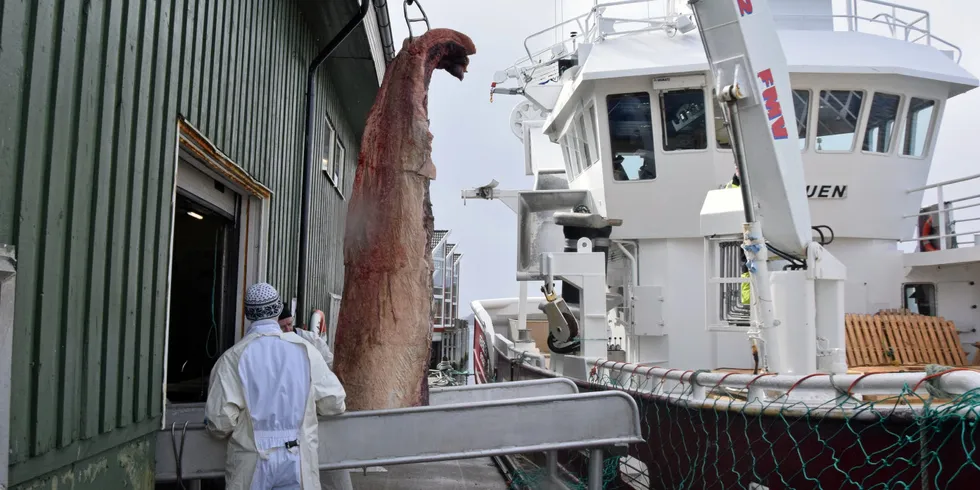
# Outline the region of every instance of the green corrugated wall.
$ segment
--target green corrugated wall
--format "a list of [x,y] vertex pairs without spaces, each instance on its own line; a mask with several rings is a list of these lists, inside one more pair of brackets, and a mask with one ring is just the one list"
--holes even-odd
[[[11,485],[23,482],[130,441],[158,427],[160,414],[176,120],[180,114],[234,161],[273,191],[268,278],[288,298],[294,294],[306,69],[318,46],[294,0],[0,0],[0,243],[14,243],[18,256],[11,420]],[[342,281],[341,241],[346,204],[320,171],[315,174],[310,306],[327,311],[329,292],[340,292]],[[321,77],[318,122],[328,111],[347,150],[346,190],[350,189],[359,144],[325,74]]]

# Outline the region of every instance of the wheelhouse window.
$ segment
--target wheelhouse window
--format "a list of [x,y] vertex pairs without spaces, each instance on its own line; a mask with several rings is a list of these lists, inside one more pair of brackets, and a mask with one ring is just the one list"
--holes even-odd
[[717,146],[720,149],[731,149],[730,133],[727,124],[724,110],[716,97],[712,97],[713,101],[714,118],[714,127]]
[[652,123],[651,100],[649,94],[645,92],[608,95],[606,99],[608,115],[611,152],[613,157],[613,175],[615,180],[620,181],[650,180],[656,177]]
[[865,94],[861,91],[833,90],[825,90],[820,92],[817,135],[817,151],[832,152],[847,152],[853,150],[857,126]]
[[936,288],[934,284],[928,283],[909,283],[903,285],[903,307],[907,309],[911,312],[927,316],[937,316]]
[[903,151],[903,155],[917,157],[923,157],[927,143],[927,138],[932,121],[936,102],[933,100],[922,99],[913,97],[910,102],[908,113],[906,117]]
[[592,166],[595,160],[593,156],[597,154],[594,149],[593,143],[589,137],[588,130],[584,113],[580,113],[577,117],[576,128],[576,132],[579,136],[582,145],[583,167],[586,169]]
[[568,140],[567,136],[564,136],[559,139],[559,143],[565,163],[566,169],[570,179],[573,179],[578,176],[575,170],[575,165],[572,158],[573,158],[569,148]]
[[883,93],[875,93],[873,97],[865,133],[862,150],[866,152],[881,153],[886,153],[890,151],[894,128],[897,118],[901,99],[899,95]]
[[565,141],[565,145],[567,149],[569,164],[572,170],[572,178],[576,177],[583,171],[586,166],[586,162],[583,153],[583,145],[576,126],[574,124],[566,130]]
[[599,153],[598,146],[599,138],[597,133],[597,129],[599,126],[595,104],[593,104],[588,107],[589,114],[588,116],[590,124],[591,130],[592,144],[595,151],[593,158],[598,161],[599,158]]
[[805,150],[807,146],[807,138],[808,122],[810,111],[810,104],[811,94],[809,90],[803,89],[794,89],[793,93],[794,109],[797,122],[799,143],[799,147],[801,151]]
[[662,92],[660,96],[662,111],[663,141],[664,151],[695,150],[701,150],[707,147],[704,91],[700,89],[682,89]]

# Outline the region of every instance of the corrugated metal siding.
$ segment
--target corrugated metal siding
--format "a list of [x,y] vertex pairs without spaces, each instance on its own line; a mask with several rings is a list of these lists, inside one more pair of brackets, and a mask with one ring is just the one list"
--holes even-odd
[[[294,295],[306,69],[315,52],[315,41],[295,2],[272,0],[0,0],[0,128],[0,243],[15,243],[19,258],[12,393],[11,442],[12,484],[143,433],[160,413],[176,119],[179,112],[233,160],[273,190],[268,278],[287,298]],[[315,242],[311,255],[311,306],[327,311],[330,292],[339,292],[342,285],[341,241],[346,204],[321,172],[316,172],[313,213]],[[350,187],[359,146],[325,74],[320,80],[319,114],[330,113],[347,150],[346,189]]]

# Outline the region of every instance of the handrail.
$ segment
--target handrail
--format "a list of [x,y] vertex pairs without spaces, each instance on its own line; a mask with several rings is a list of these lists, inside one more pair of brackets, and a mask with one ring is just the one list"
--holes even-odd
[[822,375],[787,375],[771,374],[761,375],[719,372],[689,371],[619,362],[602,359],[565,356],[566,365],[572,360],[584,362],[594,378],[606,376],[618,385],[623,386],[624,377],[649,379],[655,382],[636,387],[627,386],[628,391],[657,394],[675,394],[685,393],[695,399],[705,397],[710,390],[721,388],[740,390],[795,391],[827,391],[835,394],[866,395],[894,394],[905,389],[915,393],[925,393],[930,382],[948,393],[959,395],[980,387],[980,371],[950,371],[933,375],[923,372]]
[[921,187],[911,189],[906,191],[908,195],[909,194],[930,189],[962,182],[976,179],[980,178],[980,173],[976,174],[970,175],[969,176],[961,177],[926,185]]
[[[953,58],[956,63],[961,63],[963,51],[960,47],[932,33],[930,15],[928,11],[883,0],[849,0],[847,14],[784,14],[776,15],[777,20],[794,18],[809,19],[847,20],[846,31],[867,33],[902,40],[914,44],[922,44],[941,49],[951,50],[954,54]],[[512,72],[512,77],[522,77],[525,84],[529,79],[526,73],[553,63],[555,59],[545,61],[537,59],[559,46],[564,46],[573,41],[595,42],[601,41],[599,23],[605,21],[613,23],[648,23],[648,27],[615,33],[619,36],[670,29],[670,20],[681,14],[659,15],[632,18],[602,17],[603,10],[612,7],[653,3],[659,0],[620,0],[596,4],[586,12],[534,33],[526,37],[523,44],[527,56],[516,61],[504,71]],[[577,24],[579,29],[575,37],[567,37],[540,50],[532,52],[529,44],[531,40],[573,23]],[[862,15],[858,11],[858,6],[863,3],[887,8],[891,11]],[[891,32],[891,36],[868,32],[862,28],[862,24],[884,25]],[[915,17],[905,21],[898,16],[904,14],[919,14]]]
[[[947,224],[950,220],[951,212],[980,207],[980,202],[961,203],[980,199],[980,193],[971,193],[951,199],[944,199],[947,188],[952,185],[974,181],[980,179],[980,174],[973,174],[930,184],[911,189],[905,192],[909,194],[919,193],[929,190],[935,189],[937,200],[936,210],[920,212],[903,216],[902,219],[918,219],[923,216],[930,216],[934,215],[938,217],[938,223],[933,223],[932,228],[936,231],[926,236],[921,236],[921,230],[917,230],[915,238],[900,240],[904,242],[919,242],[929,240],[939,240],[939,250],[950,248],[949,239],[956,240],[954,247],[975,245],[976,236],[980,236],[980,226],[973,224],[966,230],[947,229]],[[952,220],[951,224],[956,225],[979,222],[980,218],[968,217],[963,219]],[[973,242],[960,242],[957,238],[971,235],[975,237]]]

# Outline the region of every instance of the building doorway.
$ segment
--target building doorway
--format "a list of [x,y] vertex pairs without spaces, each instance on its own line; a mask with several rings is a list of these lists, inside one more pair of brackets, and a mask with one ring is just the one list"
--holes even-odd
[[[205,402],[207,393],[209,374],[219,356],[235,342],[235,317],[238,274],[239,229],[237,217],[210,203],[178,188],[175,204],[171,291],[167,370],[167,396],[171,403]],[[223,193],[230,191],[214,184]]]
[[178,118],[178,143],[172,204],[170,272],[163,383],[164,395],[162,429],[180,412],[200,411],[202,419],[212,368],[222,354],[244,336],[246,327],[243,300],[247,285],[266,280],[271,191],[225,155],[186,121]]

